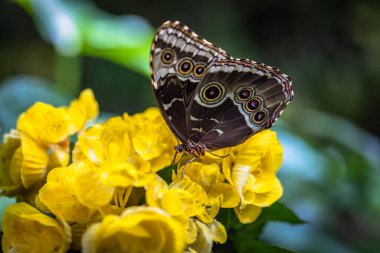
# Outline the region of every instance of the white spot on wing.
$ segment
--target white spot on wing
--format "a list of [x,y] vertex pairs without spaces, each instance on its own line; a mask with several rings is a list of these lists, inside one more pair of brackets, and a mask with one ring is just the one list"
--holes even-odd
[[199,119],[194,117],[194,116],[191,115],[190,119],[193,121],[201,121],[204,119]]
[[213,122],[219,123],[219,121],[218,120],[214,118],[210,118],[210,120],[215,121]]
[[201,128],[192,128],[191,130],[199,132],[202,132],[204,130]]
[[179,98],[174,98],[174,100],[173,98],[169,104],[163,104],[163,105],[165,109],[166,110],[171,107],[174,102],[177,101],[181,101],[182,103],[183,99]]
[[224,132],[223,131],[219,129],[215,129],[215,132],[216,130],[220,137]]

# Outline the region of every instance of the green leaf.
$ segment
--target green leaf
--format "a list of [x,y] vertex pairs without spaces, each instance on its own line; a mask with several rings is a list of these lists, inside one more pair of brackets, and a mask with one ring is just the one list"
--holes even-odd
[[34,19],[37,27],[42,37],[54,46],[56,51],[65,56],[70,57],[80,55],[86,55],[100,57],[122,65],[149,78],[149,55],[151,43],[153,39],[154,31],[153,27],[148,23],[146,19],[136,15],[112,15],[101,10],[92,3],[88,1],[61,1],[53,0],[47,1],[25,0],[16,0]]
[[238,224],[234,227],[237,231],[237,237],[243,237],[244,240],[250,240],[258,238],[263,228],[268,221],[278,221],[285,222],[293,224],[303,224],[304,222],[291,210],[284,205],[278,202],[276,202],[271,206],[263,209],[261,214],[258,219],[254,222],[250,224]]
[[264,208],[261,215],[260,215],[259,219],[267,221],[272,220],[286,222],[294,224],[301,224],[306,223],[298,217],[295,213],[283,204],[276,202],[271,206],[267,208]]
[[161,178],[165,180],[165,182],[169,185],[172,181],[172,173],[173,169],[175,172],[177,169],[177,164],[173,164],[168,166],[167,166],[161,170],[156,173],[161,177]]
[[237,217],[233,209],[231,208],[221,208],[219,212],[216,218],[216,219],[224,225],[227,231],[228,231],[232,228],[238,226],[239,223],[240,225],[240,222]]
[[[216,219],[223,224],[228,232],[228,240],[227,244],[219,245],[215,245],[214,252],[230,252],[236,251],[241,252],[282,252],[286,253],[292,251],[258,241],[258,239],[264,226],[270,221],[279,221],[294,224],[303,224],[304,222],[291,210],[284,205],[278,202],[267,208],[263,208],[262,213],[256,221],[250,224],[241,224],[232,209],[221,209]],[[229,249],[226,251],[226,247]]]
[[253,240],[249,240],[251,241],[246,241],[236,245],[236,248],[239,253],[250,253],[254,252],[263,253],[292,253],[293,251],[276,246],[267,244],[261,241]]

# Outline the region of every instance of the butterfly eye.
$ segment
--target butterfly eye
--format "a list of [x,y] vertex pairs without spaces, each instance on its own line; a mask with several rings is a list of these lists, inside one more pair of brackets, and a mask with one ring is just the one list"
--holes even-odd
[[237,99],[240,101],[242,101],[248,99],[250,96],[251,98],[252,92],[252,90],[250,89],[243,89],[239,91],[237,95]]
[[165,49],[161,55],[161,59],[165,64],[169,64],[173,61],[174,57],[174,55],[173,51],[172,51],[168,49],[166,49],[166,51]]
[[200,64],[198,65],[194,68],[194,76],[198,78],[203,76],[204,73],[206,68],[205,67],[205,66]]
[[180,74],[183,75],[187,75],[191,72],[193,68],[193,64],[191,60],[183,60],[179,65],[178,69]]
[[261,101],[259,99],[255,98],[250,100],[245,104],[245,109],[250,112],[256,111],[261,105]]
[[211,83],[203,89],[202,94],[202,98],[207,102],[215,102],[221,98],[223,94],[223,91],[219,84],[215,83]]
[[259,124],[263,123],[267,116],[267,112],[263,110],[261,110],[255,113],[254,114],[252,118],[253,122],[257,124]]

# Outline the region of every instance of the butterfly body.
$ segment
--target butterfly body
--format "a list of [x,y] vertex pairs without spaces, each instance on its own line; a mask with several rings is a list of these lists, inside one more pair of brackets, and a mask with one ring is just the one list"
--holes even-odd
[[205,154],[206,148],[204,145],[192,142],[193,141],[188,141],[190,142],[180,144],[174,147],[174,148],[178,153],[182,153],[182,152],[187,154],[192,155],[196,157],[202,156]]
[[167,21],[159,28],[154,39],[151,50],[151,76],[154,94],[159,108],[170,129],[182,143],[175,147],[177,152],[183,152],[197,156],[202,156],[205,152],[238,145],[254,134],[271,126],[281,114],[285,107],[293,97],[293,93],[290,78],[276,69],[261,63],[233,58],[223,50],[202,38],[193,32],[186,26],[177,21]]

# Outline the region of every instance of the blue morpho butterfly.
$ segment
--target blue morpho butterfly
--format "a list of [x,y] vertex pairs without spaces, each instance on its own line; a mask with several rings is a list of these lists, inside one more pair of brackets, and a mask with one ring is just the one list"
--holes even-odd
[[192,155],[196,158],[214,150],[237,145],[243,143],[246,139],[264,129],[270,128],[293,97],[291,79],[277,69],[269,66],[246,59],[237,59],[230,56],[225,51],[209,42],[193,32],[186,26],[177,21],[166,21],[157,31],[152,44],[150,60],[151,78],[155,97],[160,111],[170,129],[182,143],[174,147],[176,151]]

